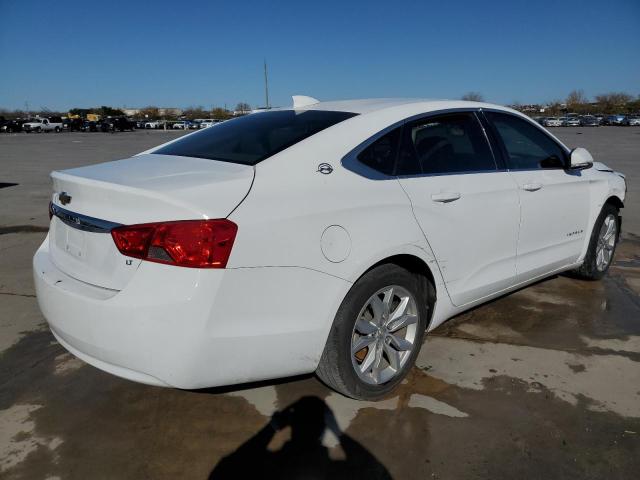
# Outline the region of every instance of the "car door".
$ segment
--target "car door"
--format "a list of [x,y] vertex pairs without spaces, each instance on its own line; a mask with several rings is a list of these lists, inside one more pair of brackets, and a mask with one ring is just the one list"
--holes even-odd
[[466,111],[430,116],[406,123],[403,129],[402,140],[396,172],[402,186],[410,198],[415,215],[436,258],[452,302],[456,305],[463,305],[507,288],[514,283],[519,214],[518,196],[513,178],[497,164],[483,128],[474,112]]
[[576,262],[581,252],[588,232],[589,198],[588,182],[579,171],[565,170],[569,156],[567,150],[542,129],[532,122],[509,113],[487,111],[483,113],[492,126],[511,176],[517,182],[521,208],[521,223],[519,236],[516,269],[519,282],[541,276]]

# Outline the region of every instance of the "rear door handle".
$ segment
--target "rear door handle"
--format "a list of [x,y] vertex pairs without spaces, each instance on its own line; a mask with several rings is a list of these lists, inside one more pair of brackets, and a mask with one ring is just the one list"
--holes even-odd
[[522,185],[522,189],[531,192],[539,190],[542,188],[542,184],[538,183],[529,183]]
[[457,200],[461,198],[461,194],[457,192],[448,192],[446,193],[432,194],[431,197],[432,201],[437,202],[444,203],[448,203]]

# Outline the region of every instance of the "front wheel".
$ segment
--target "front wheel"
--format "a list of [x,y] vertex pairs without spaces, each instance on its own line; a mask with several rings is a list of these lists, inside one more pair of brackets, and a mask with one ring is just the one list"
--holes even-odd
[[581,278],[589,280],[599,280],[606,274],[612,262],[619,238],[619,209],[610,204],[605,204],[594,225],[588,249],[583,264],[575,273]]
[[385,264],[370,270],[355,283],[343,301],[337,313],[316,373],[322,381],[335,390],[349,397],[364,400],[375,400],[390,392],[406,375],[412,367],[419,352],[427,325],[429,288],[426,279],[394,264]]

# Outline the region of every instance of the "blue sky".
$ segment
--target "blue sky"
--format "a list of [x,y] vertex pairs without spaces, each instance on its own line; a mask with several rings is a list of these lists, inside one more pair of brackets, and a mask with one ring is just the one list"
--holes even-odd
[[396,96],[411,97],[458,98],[467,91],[478,91],[493,103],[538,102],[563,98],[574,88],[582,88],[588,96],[612,90],[640,94],[640,0],[578,1],[434,1],[356,2],[323,0],[319,2],[172,1],[0,0],[0,108],[23,108],[28,100],[31,110],[43,107],[58,109],[104,105],[136,107],[150,105],[184,107],[193,105],[234,107],[241,100],[257,106],[264,103],[262,61],[268,59],[272,105],[289,105],[291,94],[304,94],[326,99]]

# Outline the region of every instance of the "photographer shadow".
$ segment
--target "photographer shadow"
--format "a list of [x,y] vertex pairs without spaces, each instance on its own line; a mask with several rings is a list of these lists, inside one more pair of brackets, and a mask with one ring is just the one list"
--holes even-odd
[[[281,411],[276,412],[269,423],[231,454],[221,460],[215,467],[209,476],[209,480],[248,478],[253,475],[259,475],[263,477],[288,479],[299,478],[346,478],[391,479],[387,470],[369,451],[352,438],[340,431],[333,413],[326,403],[318,397],[307,396],[300,399]],[[322,444],[323,436],[327,430],[333,433],[338,440],[344,454],[344,459],[332,459],[329,455],[329,449]],[[280,450],[273,452],[267,449],[276,432],[287,427],[291,427],[291,437]]]

